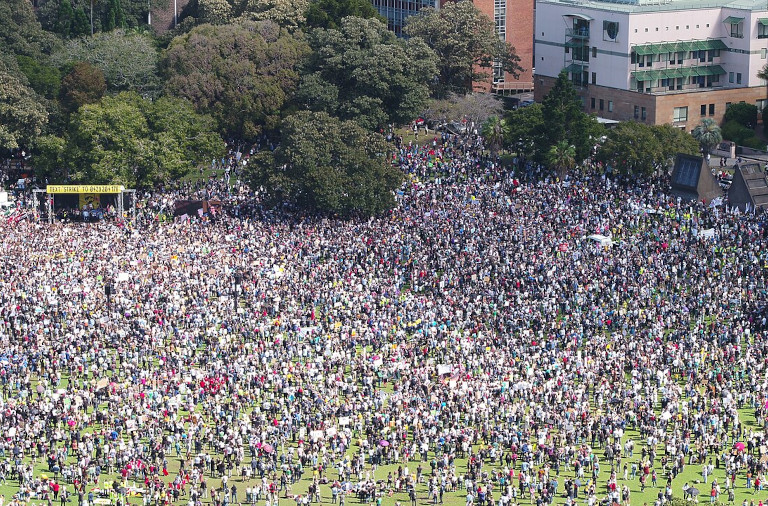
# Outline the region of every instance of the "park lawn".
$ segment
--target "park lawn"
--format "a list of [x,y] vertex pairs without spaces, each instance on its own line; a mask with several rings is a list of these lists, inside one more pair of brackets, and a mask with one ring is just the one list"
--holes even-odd
[[[622,469],[617,469],[618,486],[628,485],[631,492],[631,504],[654,504],[659,491],[663,491],[666,484],[666,475],[657,467],[658,487],[653,487],[649,478],[645,491],[641,492],[639,478],[626,481],[622,479]],[[672,482],[672,489],[675,497],[681,497],[684,482],[696,487],[701,491],[700,502],[709,502],[710,485],[701,483],[701,465],[686,465],[683,472]],[[756,493],[745,488],[744,472],[737,476],[735,492],[735,503],[740,505],[744,499],[768,502],[768,490]],[[595,488],[598,500],[606,495],[605,485],[612,469],[604,458],[603,448],[594,448],[594,452],[599,459],[601,471]],[[458,491],[444,493],[444,504],[448,506],[464,506],[466,493],[460,479]],[[291,487],[291,495],[305,495],[312,479],[312,468],[305,468],[303,479]],[[566,471],[561,469],[558,479],[558,493],[553,504],[562,504],[566,501],[563,495],[566,478],[575,478],[574,470]],[[239,503],[245,501],[245,488],[256,483],[257,479],[242,482],[236,471],[228,483],[237,487]],[[627,428],[621,444],[630,438],[636,442],[634,461],[638,461],[644,441],[636,430]],[[758,428],[752,408],[746,407],[740,411],[740,418],[747,431]],[[403,505],[409,505],[409,499],[405,491],[384,497],[383,506],[394,506],[398,501]],[[167,457],[169,464],[169,476],[166,481],[172,480],[180,465],[180,460],[172,449]],[[373,475],[376,480],[385,480],[389,471],[396,475],[398,464],[379,466]],[[0,492],[8,501],[18,490],[18,482],[9,482],[0,485]],[[427,484],[423,483],[416,487],[418,505],[432,503],[428,495]],[[578,504],[586,504],[584,493],[587,489],[590,471],[585,470],[585,477],[579,491]],[[52,478],[44,461],[35,464],[35,477],[45,474]],[[460,478],[467,470],[467,459],[456,459],[457,473]],[[330,487],[321,485],[322,503],[331,503]],[[713,477],[724,488],[725,478],[724,469],[715,469]],[[431,476],[429,461],[436,455],[431,451],[427,461],[422,463],[425,479]],[[348,452],[350,456],[360,451],[354,436]],[[117,474],[109,475],[102,474],[100,485],[107,481],[119,479]],[[390,380],[382,384],[382,390],[388,394],[392,393],[393,386]],[[332,482],[337,476],[335,468],[330,465],[326,475]],[[502,470],[503,466],[486,463],[482,470]],[[210,489],[220,486],[221,479],[207,479]],[[659,444],[655,465],[659,466],[664,446]],[[285,499],[281,492],[280,504],[286,506],[295,504],[292,499]],[[84,429],[84,432],[101,432],[101,427],[93,425]],[[415,474],[418,462],[412,461],[407,464],[411,472]],[[518,501],[519,504],[531,504],[530,494]],[[143,503],[141,498],[131,497],[129,503],[135,505]],[[356,497],[351,497],[346,500],[347,505],[359,503]],[[727,503],[727,494],[724,489],[719,502]],[[65,388],[69,379],[64,377],[58,388]],[[500,491],[494,487],[494,498],[498,499]],[[631,467],[631,459],[622,459],[622,467],[625,462]],[[184,411],[180,411],[180,418],[189,414]],[[44,502],[32,500],[31,504],[37,505]],[[95,409],[107,408],[105,403]],[[72,495],[71,502],[77,501],[77,497]],[[249,462],[248,451],[244,462]],[[660,404],[655,410],[660,414]],[[69,462],[74,462],[74,457],[70,457]],[[182,496],[181,502],[189,498]],[[33,382],[33,392],[37,382]],[[70,484],[67,489],[73,492]]]

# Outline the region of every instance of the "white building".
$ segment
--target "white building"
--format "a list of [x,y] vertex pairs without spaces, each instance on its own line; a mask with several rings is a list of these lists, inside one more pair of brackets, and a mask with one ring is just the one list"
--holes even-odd
[[765,64],[768,45],[768,2],[740,0],[725,4],[698,0],[630,0],[619,2],[592,0],[537,0],[536,12],[535,55],[535,87],[537,101],[546,95],[560,71],[565,69],[579,92],[586,111],[614,120],[634,119],[652,124],[672,123],[690,130],[704,117],[710,117],[720,123],[728,104],[743,101],[755,104],[761,111],[766,102],[766,83],[756,76]]

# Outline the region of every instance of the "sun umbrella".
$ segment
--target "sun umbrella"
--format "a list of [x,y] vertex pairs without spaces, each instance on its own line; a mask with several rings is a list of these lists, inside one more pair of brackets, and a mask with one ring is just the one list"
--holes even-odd
[[742,442],[737,442],[734,446],[735,449],[739,451],[744,451],[745,447],[745,444]]
[[274,450],[273,446],[269,444],[266,444],[262,445],[262,450],[267,453],[272,453]]
[[379,444],[382,447],[387,447],[391,444],[386,440],[381,440]]
[[692,487],[688,489],[688,493],[692,496],[696,496],[700,494],[700,490],[698,488]]

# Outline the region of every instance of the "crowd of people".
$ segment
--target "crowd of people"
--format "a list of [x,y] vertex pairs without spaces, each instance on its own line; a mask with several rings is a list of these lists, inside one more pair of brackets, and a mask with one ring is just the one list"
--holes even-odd
[[[4,223],[0,294],[0,487],[14,487],[6,503],[151,504],[300,506],[315,502],[388,506],[448,503],[487,506],[527,504],[663,504],[675,498],[757,503],[766,498],[768,413],[765,270],[768,266],[765,216],[736,214],[668,195],[664,181],[631,181],[586,170],[566,181],[536,177],[540,169],[517,159],[518,175],[485,156],[480,138],[443,135],[419,143],[400,139],[393,159],[408,176],[395,209],[378,219],[345,221],[264,209],[248,187],[218,180],[145,196],[135,221],[39,224],[30,220]],[[226,212],[217,219],[156,220],[178,196],[211,192],[223,199]]]

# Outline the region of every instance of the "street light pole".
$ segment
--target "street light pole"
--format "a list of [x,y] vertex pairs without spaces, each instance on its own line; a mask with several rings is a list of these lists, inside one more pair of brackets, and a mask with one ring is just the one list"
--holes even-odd
[[242,275],[238,270],[234,275],[234,298],[233,296],[234,302],[234,309],[235,313],[237,312],[238,294],[241,289],[242,281]]
[[111,296],[113,292],[113,288],[111,283],[107,282],[104,287],[106,298],[107,296],[107,302],[109,308],[111,305]]

